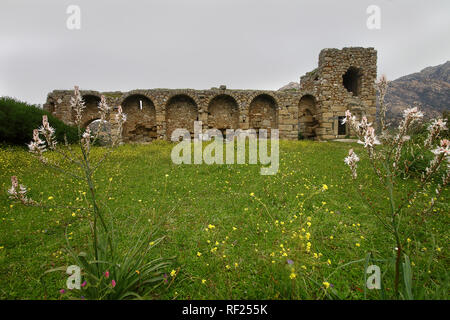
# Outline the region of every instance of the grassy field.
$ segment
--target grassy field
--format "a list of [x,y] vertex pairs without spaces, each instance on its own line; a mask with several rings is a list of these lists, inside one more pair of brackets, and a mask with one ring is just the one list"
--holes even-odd
[[[331,298],[354,299],[371,299],[392,298],[393,266],[388,261],[394,254],[394,241],[370,211],[369,206],[384,212],[387,207],[386,191],[374,180],[364,155],[359,166],[359,179],[373,200],[373,204],[363,201],[351,180],[349,168],[342,162],[351,146],[361,155],[365,154],[358,145],[334,142],[282,141],[280,147],[280,167],[277,176],[259,175],[260,165],[174,165],[170,160],[171,144],[160,142],[144,145],[123,145],[104,164],[95,176],[103,209],[108,208],[108,219],[113,222],[116,236],[123,250],[132,244],[137,230],[159,227],[157,235],[166,237],[154,250],[155,256],[176,257],[172,266],[167,270],[168,278],[149,298],[158,299],[324,299]],[[43,274],[47,269],[72,264],[65,250],[65,229],[73,247],[82,250],[89,232],[89,212],[54,208],[33,208],[11,203],[7,196],[11,175],[17,175],[21,183],[29,187],[31,197],[51,205],[84,203],[87,187],[45,168],[23,148],[0,148],[0,299],[65,299],[58,291],[65,286],[67,276],[63,273]],[[418,299],[448,299],[449,269],[448,243],[449,217],[449,194],[447,189],[431,215],[423,219],[412,206],[404,211],[401,223],[406,251],[413,264],[414,297]],[[384,290],[364,290],[365,258],[370,251],[382,273]],[[411,179],[400,181],[405,190],[414,186],[419,181]],[[416,199],[418,204],[429,200],[430,195]],[[169,275],[172,269],[176,271],[176,276]],[[93,150],[99,154],[101,148]]]

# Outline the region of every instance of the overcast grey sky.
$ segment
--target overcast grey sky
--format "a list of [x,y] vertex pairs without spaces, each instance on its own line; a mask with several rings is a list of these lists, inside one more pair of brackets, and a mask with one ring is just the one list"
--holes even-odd
[[[311,1],[293,0],[54,0],[0,0],[0,96],[13,96],[32,103],[44,103],[48,92],[54,89],[70,89],[77,83],[83,89],[106,91],[125,91],[140,88],[187,88],[204,89],[225,84],[228,88],[247,89],[277,89],[291,81],[298,81],[300,76],[316,67],[320,50],[324,48],[340,48],[348,46],[375,47],[378,51],[378,72],[386,74],[391,79],[419,71],[425,67],[440,64],[450,59],[450,0],[317,0]],[[72,4],[81,7],[81,30],[70,30],[66,27],[67,7]],[[365,26],[368,15],[365,11],[369,5],[378,5],[381,9],[381,30],[370,30]]]

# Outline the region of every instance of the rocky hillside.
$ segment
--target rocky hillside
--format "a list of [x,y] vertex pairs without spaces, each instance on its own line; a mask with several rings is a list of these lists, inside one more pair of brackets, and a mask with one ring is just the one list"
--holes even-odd
[[394,123],[398,123],[404,109],[416,102],[420,104],[422,110],[427,118],[442,116],[443,111],[450,111],[450,61],[445,62],[447,63],[432,67],[428,67],[419,72],[402,77],[390,82],[389,88],[386,97],[386,101],[389,105],[387,115],[388,119]]
[[280,88],[279,91],[294,90],[298,90],[300,87],[300,83],[296,82],[289,82],[288,84]]

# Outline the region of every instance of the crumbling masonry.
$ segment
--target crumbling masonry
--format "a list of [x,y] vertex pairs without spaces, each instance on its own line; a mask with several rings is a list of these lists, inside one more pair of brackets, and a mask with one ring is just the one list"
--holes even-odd
[[[348,109],[359,117],[366,115],[370,123],[374,122],[376,113],[376,94],[374,86],[377,69],[377,52],[372,48],[325,49],[320,52],[318,68],[300,78],[300,88],[281,91],[245,90],[231,90],[223,86],[206,90],[180,89],[163,89],[135,90],[128,92],[100,92],[88,90],[81,91],[86,104],[83,121],[85,127],[99,118],[97,106],[101,95],[105,96],[109,105],[116,107],[121,105],[128,118],[122,131],[123,142],[146,142],[155,139],[170,139],[172,131],[178,128],[184,128],[193,132],[193,122],[197,120],[202,121],[204,129],[216,128],[224,132],[228,129],[269,129],[279,129],[280,138],[295,140],[301,138],[324,140],[347,137],[352,134],[347,126],[341,124],[340,120]],[[55,90],[49,94],[44,108],[69,125],[74,123],[74,115],[70,105],[71,90]]]

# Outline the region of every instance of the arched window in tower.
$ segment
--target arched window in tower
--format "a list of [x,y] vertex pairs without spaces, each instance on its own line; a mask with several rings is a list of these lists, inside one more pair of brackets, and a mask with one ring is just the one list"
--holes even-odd
[[361,92],[362,82],[362,73],[361,69],[354,67],[350,67],[344,75],[342,76],[343,80],[343,86],[350,92],[355,96],[359,96]]

